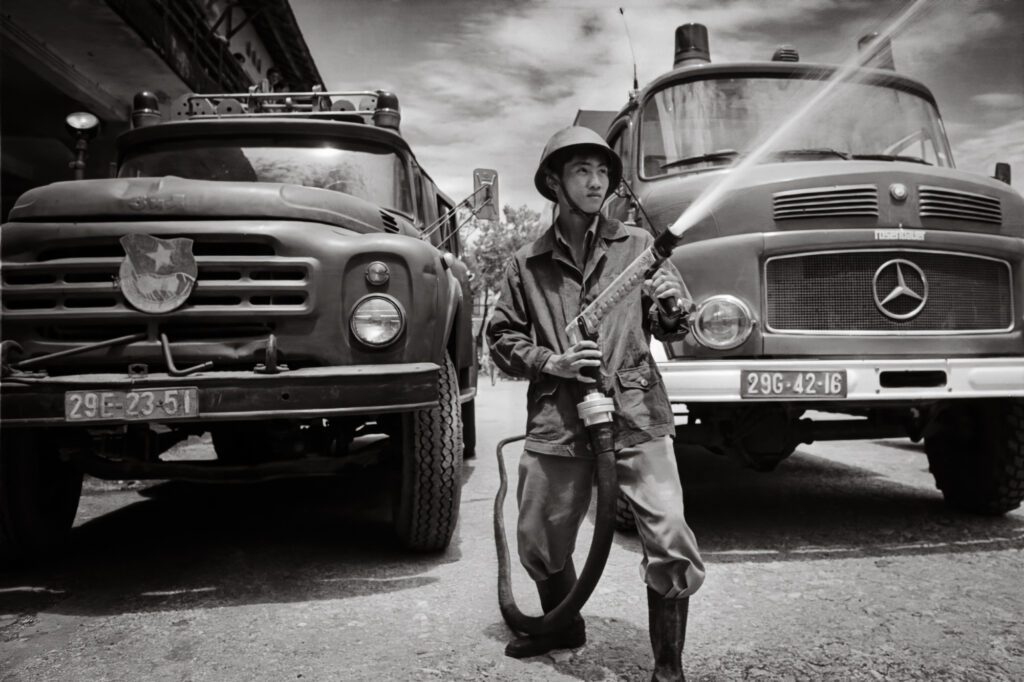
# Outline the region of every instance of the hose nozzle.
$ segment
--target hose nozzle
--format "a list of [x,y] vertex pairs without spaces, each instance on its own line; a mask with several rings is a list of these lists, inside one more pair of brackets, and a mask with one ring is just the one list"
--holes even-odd
[[579,416],[584,423],[585,427],[589,427],[603,423],[609,423],[613,420],[614,407],[614,403],[613,399],[604,395],[598,391],[589,391],[577,405],[577,411]]

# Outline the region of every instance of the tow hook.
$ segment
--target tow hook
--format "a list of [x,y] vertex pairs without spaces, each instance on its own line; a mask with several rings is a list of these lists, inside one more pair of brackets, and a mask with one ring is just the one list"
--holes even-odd
[[260,363],[255,366],[254,372],[262,374],[276,374],[283,370],[288,370],[287,365],[282,364],[278,364],[278,349],[276,336],[273,334],[269,334],[266,343],[265,363]]
[[165,362],[168,374],[176,377],[189,375],[209,368],[213,366],[213,362],[209,361],[184,369],[178,369],[174,363],[170,348],[170,344],[165,333],[161,332],[160,337]]
[[22,347],[17,342],[10,340],[5,340],[0,343],[0,376],[6,377],[14,373],[13,368],[9,366],[8,358],[11,353],[19,353],[23,352]]

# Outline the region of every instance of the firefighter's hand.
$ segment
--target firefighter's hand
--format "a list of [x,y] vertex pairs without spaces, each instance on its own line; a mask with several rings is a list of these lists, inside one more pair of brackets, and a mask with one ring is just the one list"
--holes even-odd
[[644,286],[648,296],[658,302],[666,300],[675,302],[677,314],[667,317],[662,311],[662,306],[658,305],[664,321],[675,321],[683,311],[685,311],[689,304],[684,295],[685,287],[679,278],[674,273],[660,267],[649,280],[645,281]]
[[596,342],[584,340],[573,346],[564,354],[552,354],[548,359],[543,369],[544,372],[561,378],[572,379],[585,383],[595,383],[594,379],[580,374],[581,370],[590,367],[599,367],[601,363],[601,353]]

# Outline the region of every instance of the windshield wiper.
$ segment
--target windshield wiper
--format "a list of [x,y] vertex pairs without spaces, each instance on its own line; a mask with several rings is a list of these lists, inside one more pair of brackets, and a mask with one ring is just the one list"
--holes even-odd
[[902,155],[878,154],[853,154],[850,158],[860,160],[871,160],[894,161],[903,161],[928,165],[934,165],[922,158],[914,156]]
[[779,150],[771,153],[781,156],[783,155],[802,156],[820,156],[829,155],[841,158],[845,160],[851,158],[851,155],[847,152],[840,151],[835,149],[822,147],[823,148],[804,148]]
[[730,159],[740,156],[740,152],[733,149],[724,149],[695,156],[686,157],[661,164],[660,168],[663,170],[675,167],[706,161],[712,161]]

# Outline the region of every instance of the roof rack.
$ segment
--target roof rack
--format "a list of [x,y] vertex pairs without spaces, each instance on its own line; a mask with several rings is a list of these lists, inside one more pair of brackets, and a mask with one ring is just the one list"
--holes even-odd
[[323,91],[317,85],[310,92],[261,92],[258,86],[251,86],[248,93],[184,94],[172,103],[171,119],[289,117],[353,121],[398,130],[401,118],[398,97],[392,93],[383,90],[369,91]]

